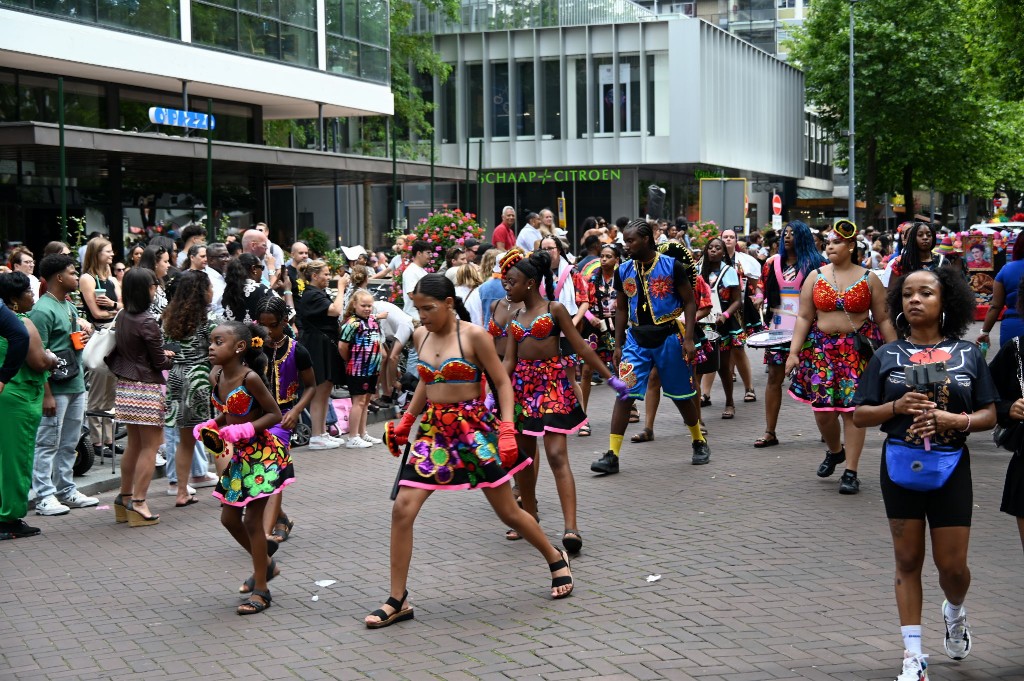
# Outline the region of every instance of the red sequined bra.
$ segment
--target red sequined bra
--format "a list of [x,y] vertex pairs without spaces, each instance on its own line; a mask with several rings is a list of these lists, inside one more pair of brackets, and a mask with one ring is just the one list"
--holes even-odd
[[[528,327],[524,327],[515,317],[510,323],[509,328],[509,333],[517,342],[521,342],[528,337],[538,341],[544,340],[558,332],[558,328],[553,316],[550,312],[550,303],[548,303],[547,312],[537,316]],[[522,310],[521,308],[516,314],[516,318]]]
[[211,392],[211,403],[216,410],[236,416],[245,416],[251,411],[255,403],[255,399],[248,391],[244,385],[250,370],[242,379],[242,384],[230,392],[224,402],[220,402],[218,395],[219,381],[223,372],[218,373],[216,381]]
[[817,310],[824,312],[830,312],[839,310],[857,314],[869,311],[871,304],[871,293],[868,278],[869,272],[865,271],[864,275],[850,286],[842,291],[838,291],[835,286],[824,278],[818,269],[818,277],[813,286],[813,301]]

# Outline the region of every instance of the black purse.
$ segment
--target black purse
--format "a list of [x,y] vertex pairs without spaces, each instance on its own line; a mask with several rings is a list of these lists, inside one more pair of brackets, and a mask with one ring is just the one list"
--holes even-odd
[[855,348],[865,361],[870,361],[878,347],[878,343],[862,333],[857,333],[855,336]]
[[80,372],[80,366],[76,351],[72,349],[68,349],[53,353],[57,358],[57,366],[51,370],[50,377],[50,381],[57,383],[65,383],[75,378]]
[[[997,424],[993,430],[993,441],[999,447],[1014,453],[1018,452],[1024,444],[1024,423],[1017,420],[1006,426]],[[1018,357],[1018,364],[1017,375],[1023,397],[1024,395],[1024,368],[1020,354],[1020,348],[1019,337],[1015,337],[1014,342],[1016,346]]]

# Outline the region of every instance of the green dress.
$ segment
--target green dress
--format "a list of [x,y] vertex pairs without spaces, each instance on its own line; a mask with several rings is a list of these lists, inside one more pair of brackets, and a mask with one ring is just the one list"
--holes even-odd
[[[11,522],[24,518],[28,510],[28,495],[31,485],[36,435],[41,420],[44,385],[47,379],[47,372],[33,370],[26,361],[0,394],[0,412],[4,417],[5,434],[0,439],[0,522]],[[0,337],[0,363],[6,355],[8,344],[5,338]],[[26,314],[17,314],[23,320]]]

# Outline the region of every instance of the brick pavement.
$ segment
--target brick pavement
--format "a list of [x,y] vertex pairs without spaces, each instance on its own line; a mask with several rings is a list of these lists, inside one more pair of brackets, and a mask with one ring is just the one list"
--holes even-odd
[[[299,482],[286,492],[286,507],[297,524],[292,538],[277,555],[283,574],[272,583],[274,606],[262,616],[237,617],[235,590],[248,571],[248,560],[221,528],[213,499],[178,510],[156,480],[150,499],[163,521],[153,529],[115,525],[110,509],[74,511],[67,517],[29,519],[45,529],[40,538],[0,542],[0,678],[7,679],[308,679],[698,679],[702,681],[788,679],[874,680],[895,678],[902,650],[892,589],[892,556],[877,479],[880,436],[870,433],[861,468],[862,493],[851,498],[837,495],[838,475],[824,482],[813,475],[823,452],[809,411],[785,397],[779,434],[784,446],[758,451],[750,446],[763,427],[763,402],[738,405],[735,421],[718,419],[723,400],[717,385],[707,416],[713,463],[691,467],[687,432],[668,404],[663,408],[654,443],[623,446],[622,474],[604,479],[591,475],[588,464],[605,448],[612,397],[607,387],[595,388],[592,406],[594,437],[569,439],[585,548],[573,565],[577,588],[570,600],[550,601],[546,566],[526,542],[510,542],[480,493],[444,493],[431,497],[419,519],[410,588],[418,619],[373,632],[360,621],[387,596],[389,489],[397,463],[379,447],[364,451],[296,452]],[[970,659],[955,664],[942,654],[941,597],[933,564],[926,562],[924,641],[933,681],[1024,678],[1024,635],[1020,624],[1022,551],[1013,519],[997,512],[1007,456],[993,447],[987,435],[974,435],[972,458],[976,506],[970,561],[975,580],[968,601],[976,642]],[[555,542],[562,527],[552,479],[545,464],[539,485],[541,523]],[[751,352],[759,394],[765,380],[756,353]],[[336,585],[317,589],[317,579],[336,579]]]

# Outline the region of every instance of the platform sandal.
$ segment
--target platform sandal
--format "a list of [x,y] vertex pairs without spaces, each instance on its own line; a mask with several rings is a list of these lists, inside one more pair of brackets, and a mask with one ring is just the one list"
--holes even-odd
[[159,523],[159,514],[154,514],[147,516],[134,509],[134,504],[145,503],[147,499],[130,499],[126,507],[126,511],[127,521],[130,527],[141,527],[154,525]]
[[[554,599],[560,599],[568,597],[572,594],[574,587],[574,582],[570,571],[570,574],[557,577],[552,576],[551,587],[554,589],[562,586],[569,585],[570,587],[568,591],[552,597]],[[554,547],[558,551],[561,557],[558,561],[548,564],[549,570],[553,573],[560,570],[569,568],[569,558],[564,549],[558,549]]]
[[[236,611],[239,616],[255,614],[262,612],[271,607],[272,599],[269,589],[265,590],[256,590],[252,591],[250,598],[238,606]],[[260,597],[264,602],[256,601],[251,597]]]
[[119,494],[114,497],[113,506],[116,523],[127,523],[129,520],[127,512],[127,508],[124,502],[124,497],[129,495]]
[[406,607],[408,598],[408,592],[406,589],[400,601],[389,596],[384,605],[390,607],[394,610],[390,615],[382,608],[376,609],[368,615],[378,617],[378,622],[364,622],[367,628],[374,629],[386,627],[398,622],[409,620],[414,618],[414,612],[412,608]]

